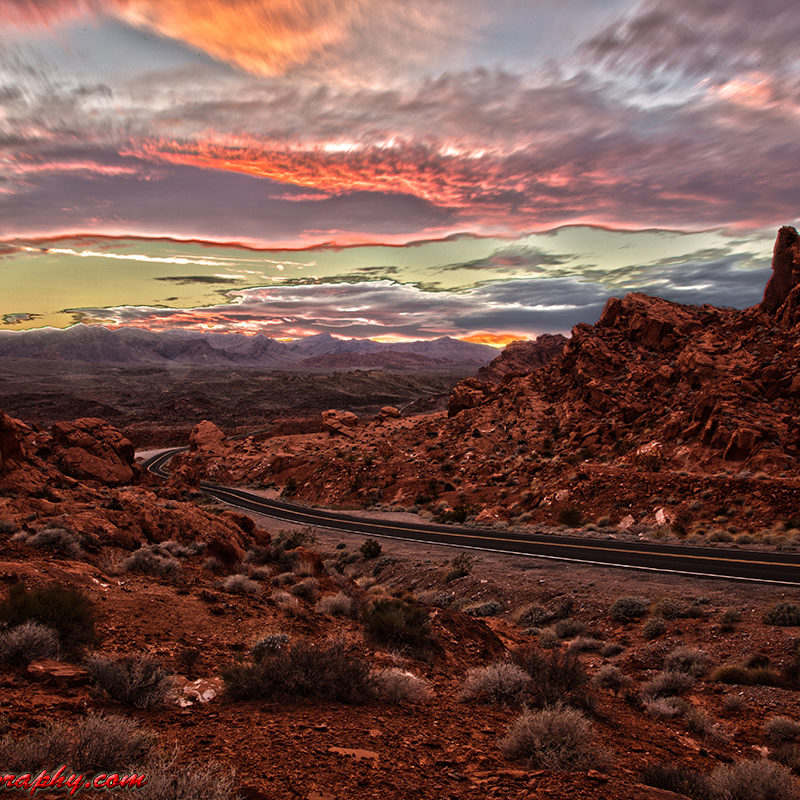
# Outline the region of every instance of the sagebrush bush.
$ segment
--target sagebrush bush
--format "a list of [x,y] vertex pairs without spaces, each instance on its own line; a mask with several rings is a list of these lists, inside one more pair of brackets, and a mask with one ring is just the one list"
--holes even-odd
[[274,575],[271,579],[271,584],[276,587],[289,586],[296,582],[297,576],[292,572],[285,572]]
[[688,608],[686,603],[676,598],[667,597],[661,599],[654,605],[652,613],[654,617],[660,617],[667,620],[673,620],[687,615]]
[[616,621],[625,622],[636,620],[643,617],[647,614],[649,606],[649,602],[643,598],[635,596],[626,596],[619,598],[613,602],[609,610],[610,617]]
[[317,644],[301,641],[295,644],[264,655],[260,660],[252,664],[233,664],[222,671],[228,697],[235,700],[271,699],[277,697],[302,697],[353,703],[366,701],[375,693],[369,663],[359,657],[348,654],[343,643]]
[[775,746],[790,743],[795,743],[800,742],[800,721],[784,716],[775,716],[766,721],[763,726],[763,730],[765,737],[770,745]]
[[246,551],[243,562],[262,566],[268,564],[272,559],[271,547],[265,546],[253,545]]
[[144,762],[152,755],[154,747],[154,737],[140,727],[136,721],[118,716],[101,716],[90,714],[83,718],[61,722],[49,722],[42,728],[24,736],[8,734],[0,739],[0,761],[6,771],[39,773],[45,765],[55,765],[66,764],[70,769],[88,773],[93,773],[103,770],[109,773],[123,770]]
[[285,591],[281,590],[277,590],[272,592],[270,599],[275,606],[279,609],[290,614],[294,614],[298,613],[300,607],[297,598]]
[[423,607],[411,604],[396,598],[387,598],[374,601],[364,613],[364,625],[370,636],[382,643],[397,645],[422,646],[430,641],[430,624],[427,610]]
[[668,697],[679,695],[687,691],[694,685],[695,681],[694,677],[684,672],[662,671],[645,683],[641,688],[641,692],[642,696],[651,698]]
[[589,677],[576,653],[557,649],[545,649],[531,645],[515,654],[515,661],[532,679],[529,695],[533,705],[540,707],[562,702],[583,707],[588,706],[591,701],[588,691]]
[[615,696],[623,689],[631,685],[631,679],[627,676],[623,674],[619,668],[613,665],[605,665],[598,670],[592,680],[593,684],[599,687],[613,692]]
[[213,762],[193,763],[178,765],[174,756],[164,757],[147,765],[146,776],[147,782],[144,786],[136,788],[132,793],[138,800],[196,800],[201,797],[205,800],[235,800],[240,796],[236,788],[233,772]]
[[554,618],[552,613],[548,608],[541,604],[537,603],[531,603],[519,609],[514,615],[518,623],[525,628],[538,627],[550,623]]
[[695,800],[712,800],[711,790],[707,776],[694,770],[662,764],[651,763],[645,767],[641,774],[640,779],[643,784],[685,796]]
[[495,616],[505,611],[505,606],[500,602],[496,600],[489,600],[484,602],[468,605],[462,609],[463,613],[475,617],[488,617]]
[[52,586],[40,589],[26,590],[22,584],[12,584],[8,597],[0,605],[0,620],[12,625],[19,625],[26,622],[34,622],[55,630],[58,634],[62,649],[69,652],[75,652],[95,641],[95,611],[87,595],[77,590],[58,586]]
[[796,800],[800,796],[797,781],[792,775],[791,770],[783,765],[765,759],[754,761],[745,761],[730,765],[721,765],[714,770],[710,779],[712,794],[715,800]]
[[689,731],[707,740],[723,741],[729,736],[720,724],[715,722],[711,716],[705,711],[696,707],[690,706],[686,711],[683,716],[684,721]]
[[472,570],[472,558],[466,553],[460,553],[452,559],[450,563],[451,567],[445,576],[445,581],[450,582],[469,575]]
[[651,716],[662,719],[671,719],[682,716],[685,714],[689,707],[688,703],[680,697],[668,696],[670,697],[654,697],[644,696],[643,701],[643,706],[646,712]]
[[322,613],[331,616],[349,616],[352,612],[353,603],[352,598],[343,592],[339,592],[336,594],[323,596],[318,602],[315,608]]
[[51,628],[32,622],[27,622],[4,631],[0,632],[0,662],[18,666],[25,666],[31,662],[41,658],[53,658],[59,653],[59,638],[57,632]]
[[473,668],[467,671],[459,697],[463,700],[476,700],[497,705],[520,703],[524,698],[532,678],[521,668],[515,664],[507,662],[497,662],[486,666]]
[[652,617],[645,622],[642,627],[642,635],[645,640],[651,641],[663,635],[667,629],[667,625],[663,617]]
[[707,670],[710,663],[710,659],[707,653],[699,649],[685,646],[673,650],[665,657],[663,665],[664,670],[668,671],[685,673],[694,677],[701,677]]
[[375,539],[370,538],[362,543],[360,550],[362,557],[367,560],[377,558],[382,553],[382,545]]
[[565,618],[557,621],[555,625],[555,631],[558,636],[563,639],[568,638],[582,634],[586,629],[586,624],[579,620],[571,618]]
[[389,702],[421,702],[427,700],[430,696],[430,687],[426,681],[410,672],[399,668],[389,667],[372,673],[372,679],[376,696]]
[[313,602],[317,598],[319,591],[319,583],[317,579],[313,577],[307,577],[292,586],[288,591],[293,595]]
[[579,711],[566,707],[557,706],[537,711],[526,709],[511,723],[506,734],[500,742],[500,746],[507,757],[526,763],[529,767],[557,770],[587,770],[597,765],[600,754],[595,742],[593,726]]
[[96,684],[112,698],[130,706],[141,709],[153,708],[164,703],[172,686],[172,677],[168,671],[164,669],[158,661],[146,655],[126,656],[118,659],[114,659],[95,654],[87,659],[86,666]]
[[233,574],[226,577],[222,582],[222,587],[225,591],[236,594],[257,594],[261,588],[260,584],[256,581],[244,574]]
[[778,626],[800,626],[800,605],[788,602],[780,602],[765,612],[763,619],[766,624]]
[[573,640],[569,645],[568,650],[575,652],[597,652],[602,648],[603,644],[602,640],[588,636],[582,636]]
[[729,663],[716,668],[710,675],[710,680],[728,684],[777,686],[781,684],[781,676],[774,670],[768,667],[757,667],[749,668],[739,663]]
[[143,545],[122,562],[123,571],[143,574],[154,577],[160,577],[170,579],[176,579],[182,572],[182,564],[167,551],[151,545]]
[[80,559],[84,554],[80,541],[76,535],[62,528],[53,527],[43,529],[27,537],[25,542],[32,546],[52,552],[70,559]]
[[250,649],[250,654],[254,661],[260,661],[265,657],[287,647],[290,640],[288,635],[284,633],[273,633],[264,635],[255,641]]

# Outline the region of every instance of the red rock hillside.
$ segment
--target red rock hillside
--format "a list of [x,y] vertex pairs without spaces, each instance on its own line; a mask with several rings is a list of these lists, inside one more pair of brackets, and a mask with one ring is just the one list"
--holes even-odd
[[448,518],[454,508],[483,522],[513,519],[519,522],[579,521],[670,523],[682,535],[696,527],[701,536],[712,527],[735,533],[755,531],[794,517],[800,510],[798,405],[800,390],[800,238],[792,227],[778,232],[771,277],[761,304],[745,310],[683,305],[637,293],[609,300],[597,324],[575,326],[570,339],[554,359],[524,375],[508,376],[499,384],[469,378],[453,390],[448,418],[443,412],[360,423],[344,431],[277,437],[263,441],[245,440],[220,457],[206,460],[204,467],[235,481],[286,488],[299,500],[329,505],[390,504]]

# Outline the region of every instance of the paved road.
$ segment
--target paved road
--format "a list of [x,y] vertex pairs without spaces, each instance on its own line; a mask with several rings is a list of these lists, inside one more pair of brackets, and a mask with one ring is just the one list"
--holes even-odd
[[[405,523],[359,517],[267,499],[245,490],[202,482],[201,487],[204,492],[229,505],[282,520],[376,537],[390,538],[565,561],[642,570],[800,586],[800,554],[771,552],[728,548],[697,547],[649,542],[626,542],[568,535],[528,534],[454,526]],[[171,457],[188,448],[174,448],[149,458],[142,463],[150,472],[161,477],[169,476],[164,467]]]

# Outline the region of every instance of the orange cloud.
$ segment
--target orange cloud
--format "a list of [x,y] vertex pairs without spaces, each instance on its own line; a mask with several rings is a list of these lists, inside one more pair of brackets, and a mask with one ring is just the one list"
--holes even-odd
[[502,348],[514,341],[529,338],[522,334],[502,333],[480,332],[465,336],[458,337],[464,341],[479,344],[484,344],[498,348]]

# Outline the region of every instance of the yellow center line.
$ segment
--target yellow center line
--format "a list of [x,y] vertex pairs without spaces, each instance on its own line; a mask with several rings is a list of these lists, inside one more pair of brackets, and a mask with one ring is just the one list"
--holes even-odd
[[[390,525],[358,519],[358,524],[376,528],[387,529],[397,532],[416,533],[473,539],[520,544],[525,543],[564,548],[589,550],[603,552],[680,558],[704,561],[712,561],[778,567],[799,568],[800,564],[719,557],[711,555],[694,555],[678,553],[673,554],[629,549],[613,548],[592,545],[574,544],[562,542],[539,542],[530,540],[506,538],[476,534],[412,528],[400,528]],[[248,497],[246,501],[266,509],[282,511],[314,519],[320,522],[330,521],[349,522],[348,520],[321,517],[312,513],[283,509],[260,500],[252,500]],[[226,493],[237,499],[244,499],[229,491],[216,488],[212,491]]]

